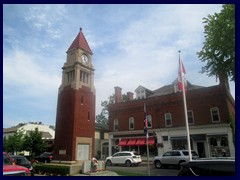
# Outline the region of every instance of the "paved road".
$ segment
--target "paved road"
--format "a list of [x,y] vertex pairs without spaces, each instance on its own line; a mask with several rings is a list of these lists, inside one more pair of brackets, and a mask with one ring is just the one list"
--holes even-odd
[[[140,174],[142,173],[144,174],[148,174],[148,166],[146,162],[143,162],[143,163],[136,167],[135,166],[131,167],[119,166],[107,166],[107,168],[106,169],[110,171],[115,171],[132,172],[136,172]],[[178,172],[179,172],[179,168],[175,167],[173,167],[169,166],[168,168],[156,169],[152,163],[151,161],[149,164],[150,174],[150,176],[177,176]]]

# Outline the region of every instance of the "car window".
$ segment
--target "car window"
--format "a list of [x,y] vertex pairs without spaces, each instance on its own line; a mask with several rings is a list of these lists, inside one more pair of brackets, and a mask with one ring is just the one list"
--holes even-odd
[[116,153],[112,156],[114,157],[118,157],[120,153]]
[[120,156],[131,156],[131,153],[120,153]]
[[134,152],[134,155],[139,156],[140,154],[138,152]]
[[181,156],[180,152],[178,151],[174,151],[173,153],[172,151],[172,156]]
[[171,156],[172,153],[170,151],[165,153],[164,152],[163,156]]

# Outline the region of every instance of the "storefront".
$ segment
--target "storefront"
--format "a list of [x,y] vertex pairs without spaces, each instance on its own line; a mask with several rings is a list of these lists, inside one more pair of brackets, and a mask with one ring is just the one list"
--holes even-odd
[[157,155],[157,150],[155,137],[151,136],[147,139],[149,140],[146,140],[146,137],[133,137],[135,138],[129,137],[116,139],[113,143],[112,148],[112,154],[119,151],[135,151],[139,153],[139,154],[144,156],[147,155],[147,143],[148,145],[149,151],[149,155]]

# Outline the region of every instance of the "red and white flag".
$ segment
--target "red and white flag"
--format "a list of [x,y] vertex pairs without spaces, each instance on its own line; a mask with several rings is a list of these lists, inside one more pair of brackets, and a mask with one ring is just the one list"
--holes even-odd
[[185,91],[186,91],[187,84],[186,77],[186,72],[182,61],[179,59],[179,63],[178,78],[178,86],[179,90],[183,91],[183,86]]

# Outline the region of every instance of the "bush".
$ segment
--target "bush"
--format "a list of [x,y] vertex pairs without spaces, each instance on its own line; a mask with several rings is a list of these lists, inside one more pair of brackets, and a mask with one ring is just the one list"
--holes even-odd
[[60,175],[61,176],[65,176],[69,174],[69,170],[70,171],[68,166],[55,165],[41,164],[37,164],[34,166],[35,172],[35,173],[40,174],[44,174],[54,176]]

